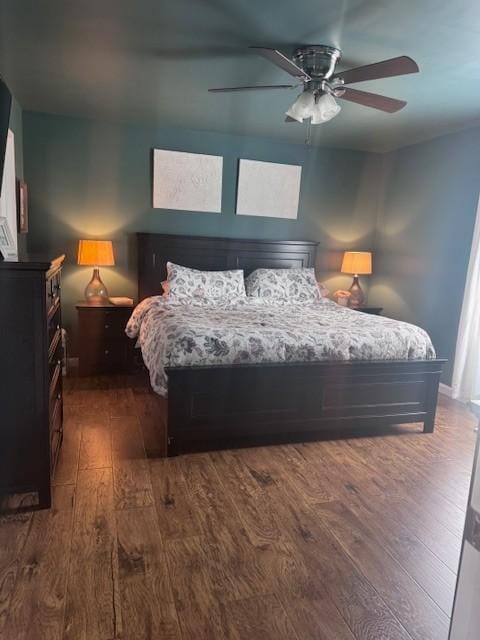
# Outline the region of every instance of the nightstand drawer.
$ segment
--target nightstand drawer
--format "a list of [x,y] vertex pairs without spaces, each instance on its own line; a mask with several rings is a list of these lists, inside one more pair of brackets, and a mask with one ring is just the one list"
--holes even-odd
[[131,310],[122,308],[113,310],[108,308],[93,308],[89,309],[79,309],[79,316],[81,328],[89,334],[93,338],[100,336],[107,339],[116,339],[123,338],[125,334],[125,328],[129,318]]
[[132,307],[108,306],[91,306],[84,304],[77,304],[79,323],[79,339],[78,343],[79,355],[79,374],[83,376],[119,373],[129,373],[132,368],[134,342],[125,335],[125,328],[132,311]]
[[80,356],[79,365],[79,371],[80,375],[95,375],[117,373],[127,373],[131,371],[131,363],[132,359],[131,355],[132,349],[131,345],[125,341],[113,341],[109,343],[103,343],[95,349],[84,350]]

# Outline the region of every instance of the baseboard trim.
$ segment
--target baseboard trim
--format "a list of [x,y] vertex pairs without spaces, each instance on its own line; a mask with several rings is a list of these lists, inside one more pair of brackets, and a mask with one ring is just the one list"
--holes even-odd
[[439,386],[439,392],[446,396],[451,397],[452,397],[453,392],[452,387],[443,383],[440,383]]

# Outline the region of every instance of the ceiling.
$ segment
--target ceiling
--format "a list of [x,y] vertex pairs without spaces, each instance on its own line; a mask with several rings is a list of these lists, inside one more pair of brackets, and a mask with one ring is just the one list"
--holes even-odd
[[289,54],[299,44],[330,44],[343,50],[342,69],[406,54],[414,58],[420,66],[420,74],[356,84],[358,88],[408,100],[407,108],[396,114],[386,114],[342,101],[342,113],[331,122],[314,127],[313,144],[384,151],[480,123],[480,3],[476,0],[84,0],[0,0],[0,71],[24,109],[70,115],[156,123],[160,125],[265,136],[302,144],[305,138],[305,126],[284,123],[284,113],[297,94],[295,90],[238,94],[208,94],[207,87],[289,82],[292,78],[246,48],[250,45],[272,46]]

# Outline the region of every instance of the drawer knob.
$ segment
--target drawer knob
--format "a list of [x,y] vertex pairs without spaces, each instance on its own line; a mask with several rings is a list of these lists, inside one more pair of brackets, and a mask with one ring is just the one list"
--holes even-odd
[[57,331],[60,330],[60,326],[58,323],[56,327]]
[[57,400],[60,400],[62,396],[61,397],[61,393],[60,391],[57,395]]
[[61,361],[59,358],[57,361],[58,366],[59,365],[61,365]]
[[109,350],[105,350],[104,352],[106,356],[107,355],[109,354]]
[[111,326],[108,324],[106,324],[104,325],[105,329],[107,329]]

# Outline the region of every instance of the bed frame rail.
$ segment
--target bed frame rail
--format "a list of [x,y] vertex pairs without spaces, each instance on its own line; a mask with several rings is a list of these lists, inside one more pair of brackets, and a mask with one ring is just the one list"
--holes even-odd
[[206,443],[218,445],[223,441],[251,440],[258,436],[301,440],[326,430],[356,430],[422,421],[424,432],[433,432],[439,383],[444,360],[424,361],[397,361],[242,365],[169,369],[168,426],[167,454],[174,455]]

